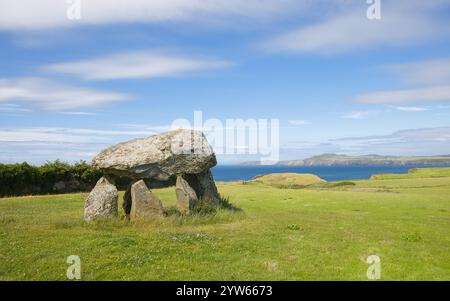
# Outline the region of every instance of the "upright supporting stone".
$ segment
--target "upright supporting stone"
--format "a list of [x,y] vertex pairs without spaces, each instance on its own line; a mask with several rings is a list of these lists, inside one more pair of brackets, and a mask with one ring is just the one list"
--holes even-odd
[[142,179],[131,186],[131,197],[132,201],[131,212],[131,219],[136,220],[153,219],[160,216],[164,216],[164,209],[161,202],[148,188]]
[[84,216],[84,220],[88,222],[97,219],[101,219],[118,218],[118,192],[113,179],[109,178],[105,176],[99,180],[94,188],[91,192],[86,200],[85,205]]
[[198,174],[190,174],[185,176],[186,180],[189,184],[195,191],[198,198],[204,200],[209,200],[215,204],[218,205],[220,201],[220,197],[211,172],[209,169],[203,172]]
[[130,220],[130,216],[132,205],[131,188],[133,184],[134,183],[130,183],[127,188],[124,194],[123,198],[123,202],[122,207],[124,211],[126,219],[129,221]]
[[177,206],[181,212],[189,212],[189,210],[191,210],[198,200],[197,196],[195,191],[183,177],[179,176],[177,177],[176,186]]
[[198,180],[200,188],[200,192],[199,197],[200,199],[211,200],[214,204],[219,205],[220,201],[220,196],[214,181],[213,176],[210,170],[201,173],[197,175]]

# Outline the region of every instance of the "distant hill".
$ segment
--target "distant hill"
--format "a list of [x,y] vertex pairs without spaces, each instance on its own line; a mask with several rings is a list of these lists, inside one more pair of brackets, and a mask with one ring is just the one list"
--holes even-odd
[[[347,166],[370,165],[450,165],[450,155],[434,156],[390,156],[370,155],[354,156],[334,154],[321,154],[323,155],[314,156],[303,160],[281,161],[275,165],[286,166]],[[245,162],[241,165],[260,165],[260,162]]]

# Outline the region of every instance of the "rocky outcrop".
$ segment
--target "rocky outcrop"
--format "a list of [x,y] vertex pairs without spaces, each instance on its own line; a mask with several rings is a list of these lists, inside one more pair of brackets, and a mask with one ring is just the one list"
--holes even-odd
[[89,195],[85,203],[84,217],[85,221],[91,221],[97,219],[102,219],[117,218],[118,214],[118,192],[116,188],[112,179],[108,177],[102,177],[97,183],[96,185]]
[[132,185],[131,190],[132,207],[131,208],[131,220],[138,220],[153,219],[164,215],[164,209],[161,202],[148,188],[143,180],[141,180]]
[[198,198],[195,191],[189,184],[182,176],[178,176],[177,178],[176,187],[177,205],[178,209],[182,212],[188,212],[194,207],[198,200]]
[[217,164],[216,157],[211,147],[203,134],[198,131],[182,129],[159,135],[152,136],[148,138],[136,139],[115,145],[106,149],[93,159],[93,163],[94,168],[100,169],[106,174],[112,174],[120,176],[126,176],[135,179],[154,179],[162,181],[166,181],[172,176],[183,174],[197,174],[209,169]]

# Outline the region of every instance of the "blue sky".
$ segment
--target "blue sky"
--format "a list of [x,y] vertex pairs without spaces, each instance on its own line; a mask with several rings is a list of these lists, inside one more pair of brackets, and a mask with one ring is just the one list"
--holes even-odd
[[[101,149],[113,143],[137,137],[144,137],[167,130],[176,118],[193,119],[194,111],[202,110],[204,118],[280,119],[281,160],[299,159],[326,152],[354,154],[417,155],[450,154],[450,1],[381,0],[381,20],[369,20],[366,15],[368,4],[362,0],[330,1],[280,0],[189,0],[119,1],[81,0],[81,20],[68,20],[66,13],[69,4],[64,0],[1,0],[0,8],[0,162],[28,161],[38,163],[58,158],[70,161],[89,160]],[[222,164],[249,160],[245,155],[218,158]]]

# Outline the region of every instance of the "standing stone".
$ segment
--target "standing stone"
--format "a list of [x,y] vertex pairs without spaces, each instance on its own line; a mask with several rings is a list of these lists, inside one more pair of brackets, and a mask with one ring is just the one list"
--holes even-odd
[[199,199],[210,201],[216,205],[218,205],[220,201],[220,197],[211,172],[210,170],[207,170],[198,174],[190,174],[185,176],[186,180],[189,184],[195,191]]
[[197,179],[198,179],[200,189],[199,194],[199,198],[205,200],[209,200],[213,202],[214,204],[219,205],[220,201],[220,197],[211,172],[212,171],[208,170],[206,171],[201,173],[197,175]]
[[142,179],[131,186],[131,197],[132,201],[131,212],[131,218],[135,220],[151,219],[160,216],[164,216],[164,210],[161,202],[148,188]]
[[189,212],[194,206],[197,203],[198,199],[195,191],[183,177],[179,176],[178,175],[176,183],[176,187],[177,205],[180,211],[185,212]]
[[118,192],[113,180],[107,177],[102,177],[91,192],[86,200],[85,204],[84,219],[88,222],[97,219],[101,219],[118,218]]
[[124,194],[123,198],[123,202],[122,207],[124,211],[126,219],[129,221],[130,220],[130,216],[132,205],[131,188],[133,183],[130,183],[127,188]]

